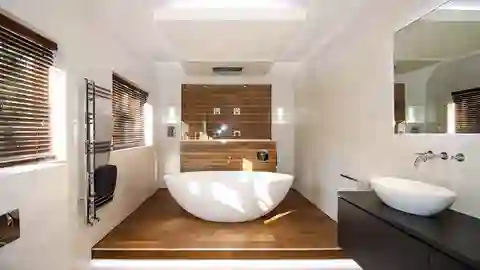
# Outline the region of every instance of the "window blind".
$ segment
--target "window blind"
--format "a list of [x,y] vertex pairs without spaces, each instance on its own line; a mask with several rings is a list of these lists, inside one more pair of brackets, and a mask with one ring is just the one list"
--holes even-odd
[[113,144],[114,150],[136,147],[145,145],[145,139],[144,130],[145,126],[144,111],[144,106],[147,101],[148,93],[142,90],[134,84],[118,75],[113,73],[113,82],[112,107],[114,123],[113,136]]
[[0,19],[0,167],[12,166],[17,164],[41,160],[53,157],[51,150],[51,144],[49,110],[49,69],[54,63],[54,54],[53,50],[57,45],[51,42],[40,42],[47,40],[1,14]]
[[455,104],[456,130],[457,133],[480,133],[480,88],[475,89],[467,90],[452,93],[452,97]]

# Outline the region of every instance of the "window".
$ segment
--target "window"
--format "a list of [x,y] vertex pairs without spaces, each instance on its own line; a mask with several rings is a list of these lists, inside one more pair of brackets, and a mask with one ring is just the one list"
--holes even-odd
[[148,94],[131,82],[123,78],[116,74],[113,74],[113,87],[112,104],[114,124],[113,135],[113,146],[115,150],[136,147],[145,145],[145,125],[144,106],[147,102]]
[[0,15],[0,167],[5,167],[52,158],[52,142],[50,128],[49,82],[49,71],[54,62],[54,52],[57,48],[56,44],[3,15]]
[[452,93],[452,97],[455,104],[455,121],[456,125],[455,127],[456,133],[480,133],[480,88],[475,89],[467,90]]

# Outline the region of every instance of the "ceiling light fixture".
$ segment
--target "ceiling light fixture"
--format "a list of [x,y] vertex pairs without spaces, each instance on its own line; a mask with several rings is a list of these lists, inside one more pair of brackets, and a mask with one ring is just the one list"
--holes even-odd
[[305,21],[307,16],[307,10],[305,5],[305,1],[283,0],[170,0],[160,7],[155,12],[155,20],[160,21],[182,21],[203,20],[210,21],[214,20],[237,21]]

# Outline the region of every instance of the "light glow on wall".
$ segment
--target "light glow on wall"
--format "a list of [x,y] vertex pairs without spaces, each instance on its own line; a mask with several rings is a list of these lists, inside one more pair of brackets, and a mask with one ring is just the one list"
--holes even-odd
[[164,118],[164,123],[169,124],[177,124],[178,122],[176,110],[176,107],[172,106],[170,106],[169,108],[168,106],[168,111],[165,117]]
[[[68,127],[66,118],[67,112],[67,76],[66,72],[55,67],[50,67],[49,72],[49,93],[51,128],[51,133],[53,137],[52,142],[52,152],[58,160],[66,160],[67,152],[67,133]],[[76,142],[78,139],[77,130],[73,130]],[[77,129],[76,125],[73,129]]]
[[456,132],[456,107],[454,102],[447,104],[447,132],[450,134],[455,134]]
[[277,108],[275,113],[274,116],[274,121],[272,121],[276,124],[284,124],[286,123],[285,116],[285,111],[283,107],[278,107],[280,108]]
[[144,106],[144,118],[145,116],[144,130],[145,142],[146,146],[150,146],[153,145],[153,108],[151,104],[146,103]]

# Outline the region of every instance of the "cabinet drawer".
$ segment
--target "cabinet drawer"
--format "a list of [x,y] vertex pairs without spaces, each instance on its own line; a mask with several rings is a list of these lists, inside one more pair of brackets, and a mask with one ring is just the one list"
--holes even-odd
[[342,199],[339,199],[339,222],[338,226],[339,238],[339,244],[346,252],[350,256],[365,270],[422,270],[429,269],[429,247],[423,243],[413,238],[383,221]]

